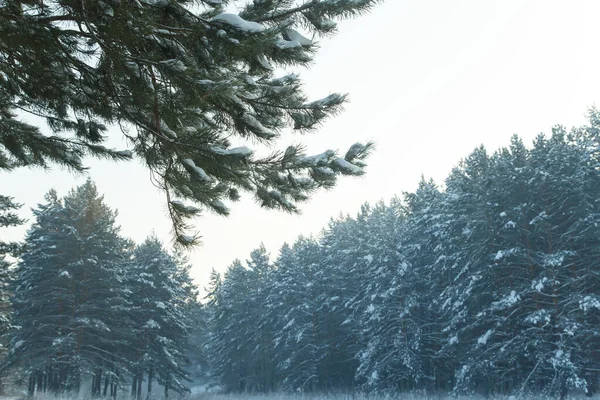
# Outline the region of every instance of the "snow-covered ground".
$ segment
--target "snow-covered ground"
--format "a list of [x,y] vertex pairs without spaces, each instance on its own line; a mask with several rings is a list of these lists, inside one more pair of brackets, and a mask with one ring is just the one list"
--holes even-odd
[[[330,394],[326,395],[306,394],[286,394],[282,393],[266,394],[220,394],[205,392],[201,393],[194,393],[190,396],[183,398],[176,396],[170,396],[168,400],[546,400],[555,399],[548,397],[539,397],[518,398],[511,396],[501,396],[485,398],[480,396],[469,397],[463,396],[454,397],[452,396],[433,396],[409,394],[405,394],[396,396],[374,395],[369,396],[358,394]],[[89,400],[89,397],[78,397],[44,395],[42,396],[35,396],[33,400]],[[595,396],[591,398],[583,396],[569,396],[568,399],[573,400],[581,400],[585,399],[600,400],[600,396]],[[0,400],[20,400],[25,398],[25,396],[21,397],[7,396],[0,396]],[[129,400],[129,396],[121,395],[116,399]],[[162,400],[162,396],[153,396],[152,399],[158,400]]]
[[[416,394],[386,395],[366,395],[358,393],[316,394],[292,394],[282,393],[260,394],[221,394],[209,391],[216,389],[199,385],[191,387],[191,394],[187,396],[183,397],[176,395],[171,395],[168,400],[555,400],[555,397],[546,397],[542,396],[530,397],[500,396],[495,396],[486,398],[482,396],[452,396]],[[81,395],[78,397],[65,395],[57,396],[46,394],[47,395],[35,396],[33,400],[91,400],[89,396]],[[574,395],[568,397],[569,400],[600,400],[600,394],[590,398],[582,394]],[[25,395],[21,396],[0,396],[0,400],[20,400],[25,399]],[[120,391],[117,400],[130,400],[129,396]],[[151,397],[151,400],[165,400],[161,394],[157,393]]]
[[[345,394],[314,395],[274,394],[255,395],[251,394],[230,394],[232,395],[209,393],[192,394],[192,399],[197,400],[447,400],[540,400],[553,399],[555,398],[537,397],[518,398],[513,396],[501,396],[484,398],[480,396],[469,397],[463,396],[453,397],[455,396],[432,396],[412,394],[406,394],[394,396],[377,395]],[[587,399],[600,400],[600,396],[595,396],[590,398],[583,396],[569,396],[568,398],[574,400],[580,400]]]

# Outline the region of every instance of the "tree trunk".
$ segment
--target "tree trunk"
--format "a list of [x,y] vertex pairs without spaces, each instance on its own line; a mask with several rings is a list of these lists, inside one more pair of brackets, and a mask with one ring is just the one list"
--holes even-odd
[[28,388],[28,395],[29,397],[33,397],[35,393],[35,382],[34,375],[32,374],[30,374]]
[[137,392],[137,398],[138,400],[141,399],[142,389],[143,377],[143,373],[141,370],[138,375]]
[[166,400],[168,397],[169,384],[170,378],[168,375],[167,378],[165,379],[165,383],[164,396]]
[[111,383],[110,392],[110,396],[112,399],[116,399],[117,384],[115,379],[113,378],[112,382]]
[[149,400],[151,396],[152,386],[153,373],[153,369],[154,368],[150,367],[148,373],[148,377],[147,394],[146,398]]
[[103,370],[99,368],[96,371],[93,378],[92,389],[92,397],[96,397],[101,395],[101,390],[102,374]]
[[568,393],[568,389],[566,381],[566,379],[561,377],[560,390],[560,400],[565,400],[567,397]]
[[67,381],[68,375],[68,371],[66,367],[60,367],[58,370],[58,382],[57,389],[55,389],[59,392],[64,392],[66,388]]
[[103,393],[103,396],[106,397],[108,389],[109,383],[109,375],[107,374],[106,373],[105,378]]
[[81,377],[80,372],[76,367],[70,371],[69,376],[72,378],[69,378],[69,383],[68,388],[72,391],[78,396],[80,391],[81,385]]
[[42,372],[38,372],[37,375],[37,391],[38,393],[42,393],[43,391],[43,376]]
[[43,381],[43,390],[45,393],[48,389],[49,392],[51,389],[49,386],[49,381],[51,374],[51,369],[49,366],[46,370]]
[[135,398],[137,391],[137,375],[134,375],[132,381],[131,395],[134,399]]
[[116,370],[113,376],[113,381],[114,383],[110,386],[112,386],[111,391],[111,396],[113,400],[116,399],[117,395],[118,384],[119,378],[119,374],[118,370]]

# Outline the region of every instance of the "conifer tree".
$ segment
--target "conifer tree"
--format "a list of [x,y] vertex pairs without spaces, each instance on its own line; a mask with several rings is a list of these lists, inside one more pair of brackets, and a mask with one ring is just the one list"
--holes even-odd
[[211,333],[208,344],[209,352],[213,369],[218,378],[221,385],[228,391],[252,391],[248,379],[254,375],[253,369],[254,365],[252,355],[253,343],[248,340],[249,332],[257,330],[257,321],[252,318],[254,311],[250,308],[253,296],[252,289],[253,284],[249,271],[237,259],[227,270],[221,283],[213,289],[211,296],[219,301],[213,303],[214,308],[211,313]]
[[[26,222],[15,213],[21,206],[21,204],[15,203],[13,198],[0,195],[0,228],[12,227],[21,225]],[[16,255],[19,250],[19,244],[12,242],[6,242],[0,241],[0,257],[11,254]]]
[[[340,157],[332,150],[307,158],[301,146],[291,146],[266,157],[259,157],[254,149],[240,146],[240,142],[253,141],[268,145],[275,144],[280,133],[289,128],[302,132],[315,130],[327,117],[340,111],[346,95],[331,94],[321,99],[309,100],[302,90],[302,83],[297,74],[279,75],[279,67],[310,65],[317,47],[316,38],[335,33],[338,20],[366,13],[378,0],[312,0],[301,3],[281,0],[257,1],[239,0],[105,1],[86,3],[68,0],[34,1],[8,0],[0,3],[0,92],[0,169],[22,166],[45,166],[55,162],[79,171],[83,169],[82,157],[92,155],[119,160],[130,159],[134,152],[151,171],[154,183],[165,191],[177,239],[181,245],[191,245],[198,239],[187,231],[186,218],[198,214],[198,208],[180,203],[186,200],[220,214],[229,214],[225,202],[238,200],[240,190],[252,193],[263,206],[293,212],[316,188],[333,186],[338,175],[361,175],[371,145],[356,144]],[[103,147],[107,130],[110,125],[120,126],[133,151],[118,151]],[[22,113],[40,117],[53,132],[49,135],[43,134],[38,126],[20,119]],[[229,12],[234,8],[240,9],[239,14]]]
[[270,310],[277,312],[278,317],[275,326],[275,335],[274,342],[278,371],[284,389],[293,391],[308,392],[317,390],[320,386],[320,366],[327,352],[323,345],[322,328],[322,321],[318,312],[324,294],[318,284],[323,272],[319,269],[320,253],[320,248],[314,240],[300,237],[292,247],[284,246],[281,250],[277,263],[277,274],[272,291],[275,297],[270,303]]
[[[588,125],[568,131],[556,126],[549,136],[540,135],[528,149],[518,137],[513,137],[509,146],[490,154],[481,146],[460,162],[447,179],[443,190],[431,181],[421,180],[417,190],[390,204],[364,205],[356,218],[342,217],[332,221],[317,239],[299,238],[293,246],[284,246],[265,284],[238,263],[222,279],[215,279],[212,304],[219,304],[210,331],[226,357],[218,358],[221,366],[236,367],[216,370],[229,390],[248,390],[240,382],[250,382],[247,366],[256,365],[256,354],[273,354],[275,386],[291,391],[306,391],[356,388],[393,393],[421,390],[436,393],[565,397],[580,390],[590,396],[598,392],[600,361],[600,282],[597,265],[600,253],[600,114],[592,108]],[[272,327],[274,343],[254,339],[264,327]],[[243,321],[251,330],[240,332],[234,321]],[[255,322],[253,315],[253,306],[265,311]]]
[[[324,253],[322,267],[332,287],[329,291],[329,304],[333,315],[325,318],[331,326],[331,334],[344,339],[331,340],[329,350],[336,365],[332,367],[338,375],[338,382],[334,385],[341,388],[354,386],[357,377],[361,381],[363,377],[357,370],[360,366],[360,356],[356,356],[365,348],[373,329],[377,329],[379,312],[386,312],[382,310],[375,311],[374,306],[382,281],[388,283],[392,276],[388,276],[379,281],[380,276],[396,265],[397,257],[396,241],[398,237],[397,211],[381,202],[372,206],[364,204],[356,217],[332,220],[320,239]],[[365,325],[365,313],[375,317]]]
[[[10,304],[9,303],[9,285],[12,275],[10,269],[11,263],[7,260],[6,256],[17,256],[21,246],[15,242],[6,242],[0,241],[0,336],[6,334],[10,328],[9,315]],[[22,206],[14,202],[14,200],[10,197],[0,195],[0,228],[17,226],[26,222],[14,212]]]
[[[380,248],[367,268],[365,280],[367,284],[360,315],[361,329],[365,339],[357,357],[360,362],[357,372],[357,378],[362,387],[368,390],[388,390],[403,391],[434,386],[440,374],[431,366],[442,367],[440,361],[430,359],[435,354],[436,338],[435,298],[430,295],[439,271],[431,271],[430,263],[434,261],[438,239],[436,233],[439,228],[439,200],[441,195],[435,184],[422,179],[416,192],[406,196],[405,204],[398,204],[398,199],[388,207],[377,206],[367,223],[371,228],[367,237],[375,237]],[[394,232],[389,238],[386,232]]]
[[163,386],[167,395],[170,389],[178,393],[184,393],[188,390],[184,382],[189,378],[184,368],[188,360],[185,352],[188,345],[190,318],[189,311],[190,303],[196,303],[195,290],[191,290],[191,280],[186,265],[165,251],[157,238],[151,237],[135,249],[131,268],[128,272],[128,280],[131,292],[132,315],[135,325],[134,329],[136,338],[133,359],[132,395],[136,398],[141,397],[144,373],[147,377],[146,398],[151,398],[154,379]]
[[122,283],[125,264],[129,257],[130,244],[119,235],[119,229],[115,224],[116,213],[108,208],[92,182],[88,181],[60,200],[53,190],[46,195],[46,202],[34,210],[35,221],[26,238],[25,249],[18,266],[13,301],[15,324],[21,326],[12,339],[7,365],[20,367],[29,380],[29,392],[77,390],[83,378],[92,377],[92,395],[100,395],[103,377],[106,382],[112,381],[113,389],[127,364],[123,354],[131,340],[131,325],[126,311],[129,307],[126,289]]
[[[7,258],[7,256],[16,257],[22,245],[14,242],[4,242],[0,240],[0,360],[6,356],[6,350],[8,342],[8,337],[13,328],[10,321],[11,306],[10,301],[10,284],[14,278],[14,274],[11,268],[12,264]],[[21,205],[14,202],[14,200],[10,197],[0,195],[0,228],[17,226],[26,222],[18,216],[15,211],[19,209]],[[4,387],[0,381],[0,393],[3,393]]]

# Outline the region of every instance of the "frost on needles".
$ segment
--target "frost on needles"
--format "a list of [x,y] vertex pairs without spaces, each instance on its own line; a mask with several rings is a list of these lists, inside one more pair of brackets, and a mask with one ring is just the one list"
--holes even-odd
[[[238,200],[240,190],[252,193],[263,206],[297,212],[297,203],[306,200],[314,189],[333,186],[340,175],[362,175],[371,144],[361,145],[343,156],[328,156],[325,162],[314,165],[302,164],[307,155],[300,144],[279,150],[266,157],[258,157],[255,149],[234,146],[241,141],[274,148],[281,134],[290,129],[301,132],[313,131],[329,116],[340,111],[346,97],[340,94],[330,94],[321,99],[308,99],[297,74],[281,76],[280,67],[305,67],[312,61],[319,38],[335,32],[337,21],[367,12],[378,0],[313,0],[301,1],[263,0],[215,1],[153,0],[80,2],[67,0],[38,2],[6,0],[0,6],[0,169],[58,164],[76,171],[84,170],[83,160],[89,155],[117,160],[141,159],[151,171],[154,183],[165,192],[176,238],[181,245],[193,245],[198,239],[187,222],[192,215],[186,207],[178,207],[174,201],[185,202],[226,215],[229,209],[226,203]],[[130,144],[131,150],[116,150],[103,147],[110,126],[119,126]],[[50,129],[41,129],[37,121],[44,121]],[[38,117],[35,123],[27,115]]]

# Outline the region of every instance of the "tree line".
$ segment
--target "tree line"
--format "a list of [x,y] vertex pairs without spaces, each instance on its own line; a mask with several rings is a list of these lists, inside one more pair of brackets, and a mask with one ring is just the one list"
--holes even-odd
[[[9,269],[10,260],[2,258],[2,329],[9,340],[1,371],[15,373],[30,393],[78,391],[84,382],[91,381],[91,395],[115,397],[124,387],[135,398],[151,395],[154,382],[170,391],[185,393],[190,361],[206,363],[224,390],[245,392],[355,390],[393,393],[422,390],[430,392],[496,394],[545,394],[563,397],[570,391],[597,392],[600,366],[600,276],[596,264],[600,258],[600,112],[591,110],[588,125],[568,131],[557,126],[549,136],[539,135],[529,149],[516,135],[508,147],[490,154],[480,146],[454,168],[442,187],[422,178],[416,191],[372,206],[365,204],[356,217],[338,216],[316,237],[300,237],[293,245],[284,245],[273,262],[263,246],[252,252],[246,262],[235,261],[222,276],[213,272],[205,305],[196,301],[197,291],[189,276],[189,265],[181,253],[167,251],[154,236],[138,245],[120,235],[115,212],[107,207],[91,180],[61,198],[52,190],[34,210],[34,221],[23,244],[1,243],[2,253],[19,254],[17,265]],[[20,206],[6,196],[0,199],[0,225],[11,226],[23,223],[14,212]]]
[[569,391],[598,392],[600,364],[600,151],[600,113],[591,109],[588,125],[570,130],[555,126],[550,136],[538,135],[530,149],[515,135],[508,146],[490,154],[481,146],[456,165],[442,187],[422,178],[417,190],[387,204],[364,205],[356,217],[344,216],[332,220],[317,237],[301,237],[291,245],[284,245],[272,263],[263,246],[252,252],[246,263],[235,261],[223,275],[213,272],[206,308],[207,330],[204,348],[216,379],[226,391],[291,391],[358,390],[396,393],[417,390],[429,392],[495,394],[545,394],[564,398]]
[[[14,268],[9,268],[6,258],[2,286],[2,300],[7,307],[2,327],[9,338],[8,349],[2,360],[1,370],[14,376],[27,388],[29,395],[44,393],[79,392],[81,386],[91,380],[91,395],[116,398],[119,389],[126,390],[128,384],[132,398],[141,399],[143,386],[149,399],[154,382],[163,386],[165,398],[170,392],[187,393],[189,354],[195,351],[195,344],[189,340],[197,324],[200,307],[197,301],[197,290],[189,274],[190,266],[182,253],[167,251],[156,237],[151,236],[139,245],[123,237],[115,221],[116,213],[104,203],[94,184],[89,180],[61,198],[52,189],[34,210],[34,220],[21,247],[18,262]],[[13,215],[3,225],[22,223],[13,212],[19,206],[6,197],[3,216]]]

